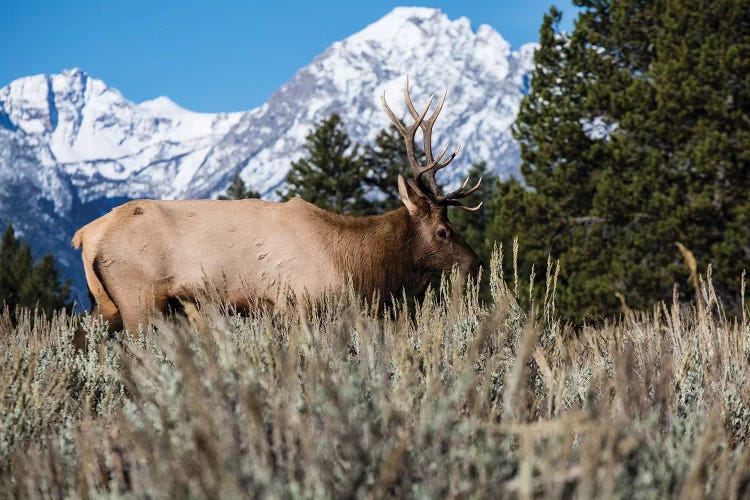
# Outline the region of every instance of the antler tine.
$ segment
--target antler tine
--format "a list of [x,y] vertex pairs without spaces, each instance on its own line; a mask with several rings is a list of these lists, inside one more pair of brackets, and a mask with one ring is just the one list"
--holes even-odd
[[407,130],[405,126],[395,115],[387,103],[385,96],[385,91],[381,96],[381,104],[388,117],[393,124],[399,131],[402,135],[406,136]]
[[[460,147],[445,161],[440,163],[447,149],[447,145],[442,151],[435,160],[432,149],[432,132],[433,126],[443,107],[447,94],[447,88],[429,119],[423,120],[421,127],[423,135],[425,157],[428,163],[429,168],[425,168],[424,171],[427,175],[426,183],[430,191],[437,197],[441,196],[442,189],[438,186],[435,178],[436,172],[446,166],[455,158],[459,151]],[[405,98],[407,101],[407,105],[413,117],[415,115],[415,110],[409,96],[408,87],[408,76],[405,87]]]
[[461,202],[457,200],[448,200],[444,202],[447,205],[454,206],[463,210],[471,212],[477,212],[483,206],[483,202],[481,202],[477,205],[473,207],[467,207]]
[[[447,94],[447,89],[446,89],[435,110],[432,114],[429,119],[424,119],[421,125],[425,147],[424,148],[426,158],[428,162],[433,162],[433,155],[431,145],[432,128],[443,107]],[[409,88],[409,79],[407,74],[404,90],[404,98],[408,109],[413,118],[417,119],[418,115],[416,110],[410,97]]]
[[427,184],[430,190],[435,194],[436,198],[442,198],[442,189],[437,184],[435,176],[436,172],[450,164],[458,154],[461,148],[459,144],[458,148],[443,162],[440,161],[446,152],[448,145],[446,145],[436,160],[432,161],[429,165],[430,168],[426,170],[427,174]]
[[472,194],[478,190],[482,181],[481,176],[473,187],[466,189],[470,178],[468,175],[459,188],[445,196],[439,196],[437,200],[438,202],[443,204],[457,207],[467,211],[474,212],[478,211],[482,207],[483,201],[474,207],[467,207],[459,200]]
[[[439,154],[438,157],[427,164],[419,167],[418,174],[419,176],[427,172],[431,177],[434,181],[434,172],[438,170],[449,163],[449,161],[445,161],[445,165],[440,163],[440,161],[445,154],[448,147],[447,144]],[[439,191],[432,190],[437,196]]]
[[421,126],[424,121],[424,119],[431,106],[434,99],[434,94],[429,97],[428,102],[423,111],[418,117],[416,121],[412,126],[415,130]]
[[408,134],[415,135],[416,131],[421,125],[434,99],[434,95],[431,96],[425,108],[422,113],[417,115],[415,110],[414,115],[416,122],[408,128],[397,118],[387,103],[385,96],[385,91],[381,96],[381,103],[389,118],[392,122],[399,130],[404,135]]
[[385,96],[385,91],[381,96],[381,103],[388,117],[404,138],[408,159],[416,179],[427,170],[420,165],[416,157],[415,148],[414,144],[415,140],[416,132],[421,125],[432,103],[434,96],[431,96],[425,108],[421,114],[417,116],[414,124],[408,128],[397,118],[388,105]]
[[452,199],[453,200],[460,199],[468,196],[472,194],[478,190],[482,182],[482,178],[480,177],[477,183],[473,187],[466,189],[470,176],[467,177],[462,184],[458,189],[444,196],[444,199],[448,200]]
[[479,188],[483,179],[484,178],[480,177],[476,184],[471,188],[465,191],[462,195],[462,197],[465,197],[470,195],[477,191]]
[[440,165],[440,162],[445,155],[450,144],[446,144],[436,158],[430,162],[430,169],[439,165]]
[[439,163],[437,168],[435,169],[438,170],[446,166],[452,162],[454,158],[458,155],[461,149],[461,145],[458,145],[456,149],[446,161]]
[[429,162],[433,161],[432,144],[431,146],[432,134],[432,128],[442,108],[447,95],[447,91],[446,89],[435,110],[432,114],[429,119],[424,120],[422,126],[425,154],[428,161]]
[[444,104],[447,97],[448,90],[446,89],[443,94],[435,110],[431,116],[429,120],[431,123],[435,121],[439,115],[442,110]]
[[466,176],[468,177],[466,178],[458,189],[445,196],[448,200],[449,199],[459,194],[463,191],[467,185],[470,178],[470,176]]
[[[424,120],[422,125],[423,131],[427,130],[431,130],[432,125],[436,120],[442,110],[447,94],[447,89],[446,89],[435,110],[429,118]],[[409,79],[407,74],[404,90],[404,98],[412,117],[416,119],[418,116],[417,112],[410,97],[409,88]]]
[[434,166],[433,165],[421,166],[416,158],[415,145],[414,146],[416,132],[420,127],[423,122],[424,118],[432,104],[434,96],[431,96],[427,104],[421,114],[417,117],[415,122],[408,130],[410,136],[406,147],[409,160],[415,175],[415,179],[419,179],[422,174]]
[[[409,161],[414,177],[409,182],[415,186],[426,189],[425,193],[434,202],[444,206],[448,205],[455,206],[464,210],[475,212],[482,208],[482,202],[474,207],[468,207],[464,205],[459,200],[476,192],[480,186],[482,181],[481,177],[475,185],[467,189],[469,180],[468,176],[459,188],[447,195],[443,195],[441,187],[436,182],[436,172],[450,164],[457,156],[461,150],[460,144],[449,157],[443,160],[449,147],[447,144],[436,157],[434,157],[431,143],[433,126],[443,107],[448,94],[446,90],[429,118],[425,118],[434,99],[434,95],[430,97],[428,104],[422,112],[418,113],[411,98],[409,90],[409,79],[407,74],[404,90],[404,98],[407,108],[415,123],[408,128],[398,119],[387,105],[384,93],[381,99],[385,110],[388,116],[404,137]],[[427,162],[422,166],[416,158],[415,149],[415,141],[416,131],[421,128],[423,134],[425,155]]]
[[479,204],[473,207],[468,207],[464,205],[457,205],[457,207],[470,212],[476,212],[480,210],[483,205],[483,202],[480,202]]
[[404,89],[404,96],[407,107],[411,115],[415,120],[419,116],[416,110],[410,97],[409,90],[409,78],[407,74]]

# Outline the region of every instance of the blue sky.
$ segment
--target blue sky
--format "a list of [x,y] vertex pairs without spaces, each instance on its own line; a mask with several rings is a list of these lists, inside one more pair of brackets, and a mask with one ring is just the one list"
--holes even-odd
[[503,0],[386,1],[330,0],[308,1],[200,1],[112,0],[108,1],[4,0],[0,9],[0,87],[19,77],[40,73],[56,73],[66,68],[79,67],[121,91],[127,99],[138,102],[165,94],[187,109],[212,112],[248,110],[265,102],[272,92],[332,43],[358,31],[400,5],[416,5],[439,8],[451,18],[467,16],[475,29],[481,24],[490,24],[515,46],[538,39],[538,29],[544,13],[554,4],[564,12],[563,29],[571,29],[575,11],[570,0]]

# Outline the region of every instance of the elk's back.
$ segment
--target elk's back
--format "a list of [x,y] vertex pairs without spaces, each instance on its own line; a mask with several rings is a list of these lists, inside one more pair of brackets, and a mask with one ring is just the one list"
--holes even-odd
[[299,199],[283,203],[252,200],[223,201],[205,200],[162,201],[152,200],[135,200],[118,207],[79,230],[73,240],[74,245],[83,247],[84,261],[88,258],[114,296],[131,296],[151,289],[156,297],[166,296],[187,297],[207,287],[219,292],[225,299],[236,302],[245,299],[260,299],[276,302],[288,287],[299,296],[319,296],[327,290],[340,288],[344,282],[334,269],[327,248],[330,244],[316,218],[317,208]]

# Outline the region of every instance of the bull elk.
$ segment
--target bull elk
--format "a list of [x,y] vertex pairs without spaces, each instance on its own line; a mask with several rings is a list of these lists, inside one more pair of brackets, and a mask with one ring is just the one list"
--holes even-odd
[[[382,94],[381,101],[386,114],[403,136],[412,173],[411,178],[398,177],[398,191],[404,207],[381,215],[357,217],[329,212],[298,198],[282,203],[255,199],[226,201],[210,200],[186,200],[176,201],[134,200],[121,205],[75,232],[73,246],[80,248],[94,316],[100,315],[108,321],[110,332],[124,327],[136,334],[154,312],[163,312],[173,300],[196,301],[200,289],[208,283],[220,293],[220,299],[242,310],[260,302],[282,307],[282,297],[303,297],[313,301],[346,287],[350,278],[361,297],[388,297],[400,295],[403,288],[425,287],[433,274],[457,267],[464,276],[477,274],[480,259],[448,222],[448,205],[475,212],[482,204],[469,208],[459,201],[477,190],[481,181],[467,189],[468,179],[455,191],[444,195],[434,176],[457,156],[459,149],[444,159],[447,146],[435,157],[431,148],[432,128],[445,102],[445,94],[430,117],[426,118],[433,98],[419,114],[410,99],[407,79],[403,94],[414,123],[408,127],[395,116]],[[422,165],[415,152],[415,136],[422,129],[426,162]]]

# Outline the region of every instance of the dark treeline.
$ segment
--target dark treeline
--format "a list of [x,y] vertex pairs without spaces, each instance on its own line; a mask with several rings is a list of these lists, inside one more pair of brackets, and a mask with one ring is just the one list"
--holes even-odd
[[576,321],[618,314],[625,307],[644,309],[661,300],[670,301],[675,288],[681,300],[689,300],[695,293],[686,261],[677,247],[678,242],[691,251],[703,276],[712,265],[712,281],[729,312],[739,312],[740,280],[750,258],[750,4],[747,0],[609,0],[575,0],[581,10],[573,32],[566,36],[557,30],[561,14],[553,8],[543,21],[530,92],[523,102],[514,130],[522,148],[523,185],[515,180],[501,183],[491,206],[491,236],[507,244],[517,235],[520,242],[519,261],[522,275],[528,275],[533,264],[544,265],[548,254],[562,263],[557,302],[565,318]]
[[13,310],[18,306],[25,307],[50,314],[60,309],[72,310],[73,305],[70,301],[70,294],[71,284],[70,280],[63,281],[61,272],[57,269],[56,260],[52,254],[46,254],[35,262],[29,245],[26,241],[17,239],[13,225],[9,224],[3,233],[0,245],[0,309],[6,306]]

